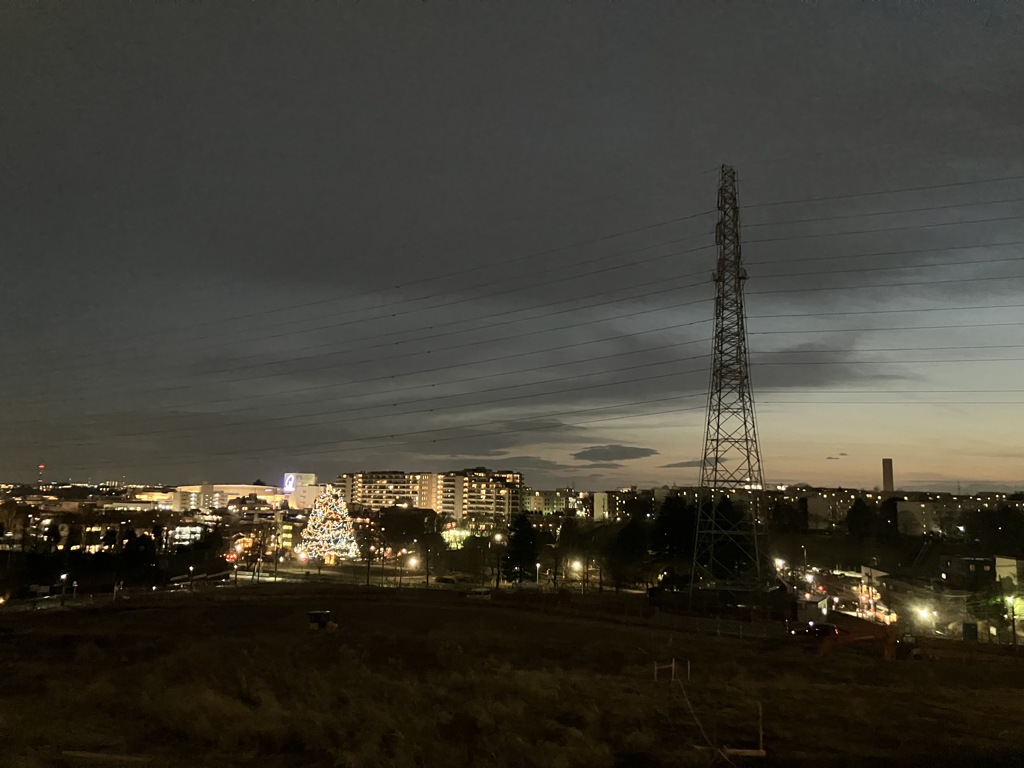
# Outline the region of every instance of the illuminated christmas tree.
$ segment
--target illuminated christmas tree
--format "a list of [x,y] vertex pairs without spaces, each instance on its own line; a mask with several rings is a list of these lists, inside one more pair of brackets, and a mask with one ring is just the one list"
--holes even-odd
[[358,558],[360,554],[351,520],[344,500],[340,491],[328,485],[325,492],[316,499],[306,526],[302,532],[303,550],[309,558],[320,558],[329,566],[339,559]]

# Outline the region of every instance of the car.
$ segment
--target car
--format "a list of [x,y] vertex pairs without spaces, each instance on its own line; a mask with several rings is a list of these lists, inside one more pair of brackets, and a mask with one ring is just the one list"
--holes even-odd
[[796,637],[813,638],[821,638],[838,635],[844,632],[840,628],[833,624],[827,623],[823,623],[811,621],[806,626],[790,630],[789,634]]

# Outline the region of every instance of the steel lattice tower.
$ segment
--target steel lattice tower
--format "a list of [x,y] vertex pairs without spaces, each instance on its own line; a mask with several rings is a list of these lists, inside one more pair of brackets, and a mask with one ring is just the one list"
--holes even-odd
[[700,494],[691,585],[761,587],[764,574],[758,546],[758,529],[762,512],[763,481],[753,399],[750,382],[743,290],[747,275],[741,260],[736,172],[733,168],[722,165],[718,197],[719,220],[716,229],[718,252],[717,268],[713,276],[716,286],[713,356],[700,482]]

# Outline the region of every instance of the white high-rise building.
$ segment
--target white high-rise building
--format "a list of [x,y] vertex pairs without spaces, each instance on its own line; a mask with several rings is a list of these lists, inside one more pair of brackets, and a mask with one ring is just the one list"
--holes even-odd
[[340,475],[334,485],[340,487],[347,502],[376,510],[405,502],[417,507],[432,509],[453,518],[461,525],[465,518],[483,515],[500,516],[506,523],[509,517],[522,511],[523,484],[521,473],[507,471],[493,472],[485,468],[472,468],[440,474],[436,473],[388,471],[345,473]]

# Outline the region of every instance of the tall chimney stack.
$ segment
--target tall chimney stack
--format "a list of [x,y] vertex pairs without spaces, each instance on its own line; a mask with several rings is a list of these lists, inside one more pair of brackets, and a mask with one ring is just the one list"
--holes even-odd
[[890,458],[882,458],[883,492],[890,492],[894,491],[893,465],[893,460]]

